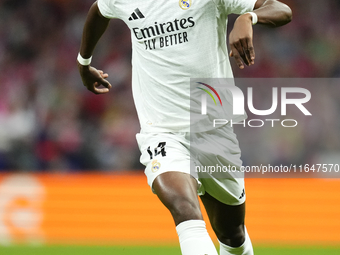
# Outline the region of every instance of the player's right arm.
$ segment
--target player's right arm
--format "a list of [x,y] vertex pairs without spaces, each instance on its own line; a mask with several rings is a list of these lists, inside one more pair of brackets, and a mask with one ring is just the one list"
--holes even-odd
[[[97,43],[105,31],[108,26],[110,20],[102,16],[97,5],[96,1],[91,7],[88,13],[85,23],[79,52],[83,59],[87,59],[91,57]],[[87,89],[96,94],[101,94],[109,92],[111,85],[106,79],[109,75],[89,65],[82,65],[77,61],[79,70],[83,83],[87,88]]]

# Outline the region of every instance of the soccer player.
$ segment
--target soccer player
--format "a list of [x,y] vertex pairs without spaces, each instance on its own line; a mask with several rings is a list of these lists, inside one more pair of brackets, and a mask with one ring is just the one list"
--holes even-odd
[[[241,167],[240,151],[236,137],[231,127],[227,125],[215,130],[208,130],[198,133],[190,132],[190,78],[233,78],[229,56],[234,58],[240,69],[254,64],[255,56],[252,25],[258,23],[275,27],[288,23],[292,16],[290,8],[277,0],[169,0],[163,1],[145,0],[137,1],[115,0],[97,0],[90,9],[85,23],[78,61],[78,66],[82,80],[87,89],[97,94],[108,93],[112,85],[107,81],[108,74],[90,66],[93,51],[98,41],[108,26],[110,19],[118,18],[124,21],[131,31],[133,53],[132,58],[132,86],[134,99],[141,127],[137,139],[141,153],[141,162],[146,166],[145,173],[152,190],[169,210],[175,222],[181,249],[183,255],[216,255],[217,252],[208,234],[202,217],[197,194],[199,194],[208,214],[212,226],[220,243],[220,255],[241,254],[248,255],[253,254],[252,245],[244,225],[245,211],[245,201],[244,180],[240,178],[200,178],[190,173],[190,159],[198,165],[220,163]],[[229,36],[230,55],[226,45],[226,25],[228,15],[233,13],[239,15]],[[197,157],[193,159],[190,149],[190,139],[199,141],[202,146],[194,153]],[[211,148],[212,142],[217,150],[211,151],[204,148]]]

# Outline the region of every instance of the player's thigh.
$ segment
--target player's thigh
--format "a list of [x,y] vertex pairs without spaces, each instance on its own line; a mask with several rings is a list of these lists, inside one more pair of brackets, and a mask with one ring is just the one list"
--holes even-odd
[[185,137],[183,133],[176,134],[168,133],[141,133],[136,136],[139,147],[141,154],[140,161],[145,167],[144,172],[147,178],[148,183],[151,188],[153,187],[153,183],[156,178],[164,173],[173,171],[186,173],[190,175],[190,160],[189,141]]
[[244,241],[244,230],[245,208],[245,202],[241,204],[237,205],[228,205],[221,202],[215,198],[210,195],[206,192],[204,195],[200,196],[208,215],[211,225],[219,240],[230,246],[237,247],[241,245]]
[[188,174],[180,172],[173,171],[171,172],[167,172],[160,175],[154,180],[152,187],[155,193],[165,205],[173,204],[172,203],[174,199],[183,198],[194,200],[198,202],[197,189],[197,181]]
[[184,133],[148,133],[146,134],[138,134],[137,139],[141,152],[141,163],[145,165],[145,174],[152,191],[158,196],[161,201],[170,211],[174,219],[176,224],[186,220],[202,218],[199,206],[199,201],[197,195],[197,190],[201,185],[197,178],[192,178],[190,174],[190,144]]
[[188,220],[199,219],[203,219],[201,214],[199,202],[197,194],[197,181],[188,174],[180,172],[173,171],[167,172],[160,175],[154,180],[152,188],[162,203],[168,208],[172,215],[174,219],[176,225],[184,221]]

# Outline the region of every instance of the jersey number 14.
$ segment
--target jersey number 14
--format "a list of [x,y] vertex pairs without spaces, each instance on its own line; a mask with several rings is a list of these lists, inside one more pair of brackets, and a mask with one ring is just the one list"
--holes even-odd
[[156,148],[154,148],[154,154],[151,150],[150,147],[150,145],[147,149],[148,154],[150,155],[150,159],[154,159],[152,158],[155,157],[160,154],[162,155],[162,157],[166,156],[166,153],[165,148],[166,142],[160,142]]

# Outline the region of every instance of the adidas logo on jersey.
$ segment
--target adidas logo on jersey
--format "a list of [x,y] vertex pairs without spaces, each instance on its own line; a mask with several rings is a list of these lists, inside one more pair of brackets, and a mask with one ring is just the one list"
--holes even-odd
[[138,8],[136,8],[129,18],[130,21],[140,19],[146,18],[145,17]]

